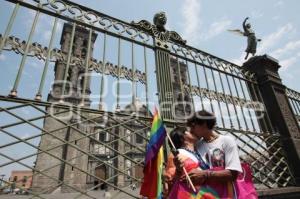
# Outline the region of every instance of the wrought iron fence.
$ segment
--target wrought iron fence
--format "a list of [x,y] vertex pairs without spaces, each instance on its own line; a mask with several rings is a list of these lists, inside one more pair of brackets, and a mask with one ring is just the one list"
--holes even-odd
[[296,118],[298,122],[298,123],[300,127],[300,93],[291,89],[287,88],[286,90],[286,94],[289,100],[291,107]]
[[[47,0],[6,0],[1,3],[10,12],[2,18],[9,17],[0,37],[0,54],[7,58],[1,60],[1,66],[8,71],[0,77],[9,83],[0,87],[0,146],[1,152],[0,171],[10,175],[11,170],[32,170],[32,187],[26,190],[32,197],[47,198],[49,193],[58,193],[71,192],[76,199],[80,197],[97,198],[99,188],[112,190],[114,196],[139,198],[139,186],[142,180],[143,161],[151,120],[150,110],[157,104],[160,108],[166,124],[170,129],[180,123],[194,110],[206,109],[215,113],[218,119],[216,129],[223,134],[229,134],[235,138],[239,146],[241,159],[251,164],[257,188],[273,188],[293,185],[294,181],[281,147],[280,138],[273,129],[263,103],[254,74],[232,63],[187,45],[183,39],[174,31],[159,32],[156,26],[145,20],[129,23],[123,21],[69,1]],[[296,115],[299,116],[299,94],[290,90],[286,90]],[[2,179],[4,187],[15,187],[25,189],[20,179]],[[32,19],[29,24],[22,24],[19,18],[26,14]],[[43,23],[48,23],[47,28],[41,34]]]

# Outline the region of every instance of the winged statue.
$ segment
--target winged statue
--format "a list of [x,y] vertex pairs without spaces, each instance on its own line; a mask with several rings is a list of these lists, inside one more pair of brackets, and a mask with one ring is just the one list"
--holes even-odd
[[227,30],[233,33],[238,34],[238,35],[247,37],[247,47],[245,51],[246,53],[245,60],[247,59],[250,53],[254,56],[256,52],[257,46],[257,42],[260,42],[261,40],[262,39],[257,39],[255,35],[255,32],[252,30],[251,25],[252,24],[248,23],[247,22],[249,18],[248,16],[243,22],[243,30],[245,31],[242,31],[238,29],[233,29]]

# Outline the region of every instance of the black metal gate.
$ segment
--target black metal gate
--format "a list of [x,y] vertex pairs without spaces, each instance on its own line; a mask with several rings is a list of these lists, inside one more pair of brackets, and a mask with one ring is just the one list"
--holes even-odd
[[[278,130],[273,128],[254,73],[227,61],[189,46],[176,32],[166,30],[159,23],[164,20],[164,13],[158,13],[155,18],[157,23],[153,24],[145,20],[129,23],[123,21],[69,1],[53,0],[7,0],[0,3],[10,11],[5,29],[0,36],[0,53],[4,58],[0,63],[7,73],[0,75],[7,85],[0,87],[0,150],[0,172],[5,174],[1,182],[2,188],[14,186],[29,193],[30,197],[47,198],[50,192],[78,198],[84,195],[89,198],[99,198],[99,189],[110,189],[114,198],[127,197],[139,198],[139,187],[143,177],[142,172],[145,149],[150,130],[151,112],[154,106],[159,106],[163,118],[167,126],[171,128],[180,123],[194,110],[206,109],[217,114],[217,131],[234,137],[238,143],[241,159],[251,164],[254,174],[255,185],[258,189],[284,187],[295,185],[295,179],[291,173],[282,148]],[[8,178],[12,170],[32,170],[32,175],[20,179]],[[288,90],[295,113],[299,117],[299,94],[294,95]],[[21,19],[27,12],[29,17],[28,23],[24,24]],[[27,180],[32,181],[29,189],[25,185]]]

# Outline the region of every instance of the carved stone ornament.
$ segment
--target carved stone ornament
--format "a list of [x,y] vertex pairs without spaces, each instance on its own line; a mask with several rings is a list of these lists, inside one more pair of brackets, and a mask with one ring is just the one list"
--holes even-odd
[[154,15],[153,21],[154,25],[150,23],[150,22],[146,20],[142,20],[137,23],[136,24],[133,20],[132,25],[142,29],[152,35],[156,38],[162,41],[166,42],[171,40],[171,41],[182,44],[186,44],[186,40],[183,40],[179,34],[177,32],[173,31],[169,31],[165,29],[164,25],[166,24],[167,18],[165,12],[160,12]]

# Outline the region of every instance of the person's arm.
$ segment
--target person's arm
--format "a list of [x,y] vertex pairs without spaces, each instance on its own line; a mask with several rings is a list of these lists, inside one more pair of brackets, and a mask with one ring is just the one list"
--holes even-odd
[[198,185],[202,184],[207,181],[210,182],[214,181],[219,182],[225,182],[232,181],[236,180],[237,177],[239,172],[242,172],[242,170],[238,152],[238,148],[236,144],[234,139],[231,137],[227,136],[223,138],[224,145],[225,161],[225,166],[224,170],[212,171],[214,170],[193,170],[189,173],[192,179],[192,181]]
[[[206,170],[195,169],[188,173],[193,183],[195,183],[195,185],[200,185],[204,183],[211,182],[221,182],[226,183],[224,182],[232,181],[236,180],[238,173],[238,171],[230,170],[225,169],[225,170],[218,171]],[[185,180],[183,176],[182,180]]]
[[163,173],[163,177],[164,181],[163,186],[163,194],[164,198],[168,198],[167,197],[171,188],[173,184],[173,179],[175,175],[176,169],[175,165],[174,164],[174,155],[172,154],[171,153],[168,157],[167,163],[165,169]]
[[246,26],[246,23],[249,18],[248,16],[246,19],[245,17],[245,21],[244,19],[243,23],[244,35],[248,33],[249,32]]

